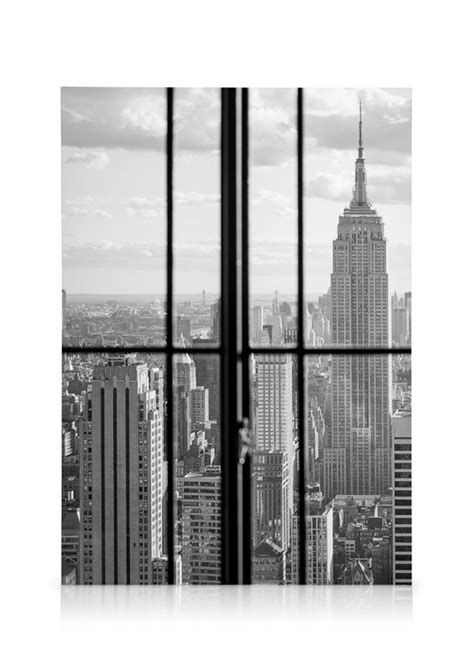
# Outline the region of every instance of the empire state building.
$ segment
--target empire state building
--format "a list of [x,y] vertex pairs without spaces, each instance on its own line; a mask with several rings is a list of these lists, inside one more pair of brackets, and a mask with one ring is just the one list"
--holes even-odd
[[[332,389],[329,439],[323,453],[323,485],[326,494],[378,494],[387,492],[390,484],[390,435],[389,356],[381,354],[335,354],[332,361]],[[333,271],[331,277],[332,321],[332,342],[337,347],[387,348],[389,340],[388,278],[386,266],[386,243],[383,220],[372,206],[367,195],[366,171],[362,135],[362,110],[360,105],[358,156],[355,163],[355,183],[352,200],[339,219],[336,239],[333,243]]]

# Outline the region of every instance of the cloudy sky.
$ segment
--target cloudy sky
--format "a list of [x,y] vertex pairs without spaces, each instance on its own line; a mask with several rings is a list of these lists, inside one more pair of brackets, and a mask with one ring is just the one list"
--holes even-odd
[[[62,94],[63,284],[69,293],[162,293],[165,288],[165,95],[162,89],[64,88]],[[410,243],[411,93],[405,89],[306,89],[305,94],[305,212],[306,286],[308,294],[327,291],[331,269],[331,244],[336,234],[338,217],[351,198],[358,134],[358,97],[362,99],[364,114],[364,136],[369,196],[375,208],[384,216],[391,290],[410,290]],[[296,292],[296,137],[295,124],[296,90],[283,89],[259,89],[250,91],[250,228],[251,292],[268,294],[277,288],[283,295]],[[219,279],[219,134],[220,108],[218,91],[210,89],[176,90],[175,231],[176,293],[218,292]]]

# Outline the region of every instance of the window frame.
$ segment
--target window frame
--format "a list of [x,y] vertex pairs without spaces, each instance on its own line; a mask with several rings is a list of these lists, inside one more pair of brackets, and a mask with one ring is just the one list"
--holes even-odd
[[[251,517],[251,449],[244,455],[242,447],[243,432],[251,415],[249,370],[251,355],[289,355],[296,358],[297,367],[298,488],[298,512],[305,514],[306,458],[306,436],[305,359],[313,355],[411,355],[411,347],[307,347],[304,341],[304,166],[303,131],[304,103],[303,88],[296,88],[296,111],[297,147],[296,161],[297,211],[297,343],[290,346],[260,347],[249,344],[249,218],[248,189],[249,171],[249,88],[221,88],[220,161],[220,176],[221,256],[220,260],[221,304],[220,339],[215,346],[187,348],[191,355],[218,355],[220,364],[220,414],[222,473],[222,584],[252,584],[252,544],[250,527]],[[174,296],[174,88],[166,88],[166,338],[163,346],[74,346],[62,345],[62,354],[94,354],[157,353],[166,357],[166,437],[168,492],[167,524],[168,584],[175,584],[175,473],[173,374],[175,356],[183,353],[183,347],[173,344]],[[306,584],[306,520],[303,516],[299,522],[299,584]]]

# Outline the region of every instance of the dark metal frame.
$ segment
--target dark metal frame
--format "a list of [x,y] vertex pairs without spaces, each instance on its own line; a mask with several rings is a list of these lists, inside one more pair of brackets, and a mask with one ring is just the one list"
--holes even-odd
[[[249,89],[221,88],[221,320],[219,345],[184,349],[191,354],[218,355],[220,359],[220,405],[222,481],[222,584],[251,584],[251,454],[241,458],[240,431],[250,417],[249,359],[252,354],[280,355],[285,354],[297,357],[297,415],[299,466],[299,582],[306,585],[306,576],[305,461],[305,357],[314,355],[411,354],[411,348],[370,347],[338,347],[306,348],[304,342],[304,229],[303,206],[303,89],[298,87],[296,96],[297,140],[297,252],[298,257],[297,342],[295,346],[279,347],[250,347],[249,334],[249,240],[248,189],[249,167]],[[168,88],[166,94],[167,120],[166,155],[167,225],[167,265],[166,346],[139,346],[107,347],[97,346],[63,347],[63,353],[157,353],[166,356],[167,431],[168,487],[167,531],[168,543],[168,583],[175,584],[174,423],[173,400],[173,358],[184,350],[170,342],[173,337],[173,212],[174,88]]]

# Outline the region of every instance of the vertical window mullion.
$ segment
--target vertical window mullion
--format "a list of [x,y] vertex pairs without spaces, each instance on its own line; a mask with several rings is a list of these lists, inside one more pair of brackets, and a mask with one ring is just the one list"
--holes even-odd
[[306,584],[306,535],[305,502],[305,400],[304,349],[304,272],[303,257],[304,253],[303,234],[304,230],[303,211],[303,89],[298,87],[297,94],[297,225],[297,280],[298,284],[297,307],[297,366],[298,420],[297,425],[298,433],[299,466],[298,485],[299,521],[299,584]]
[[[242,373],[242,417],[248,420],[250,419],[250,395],[249,362],[250,358],[249,337],[249,250],[248,217],[248,158],[249,138],[248,115],[248,88],[243,88],[241,92],[241,245],[241,291],[242,301],[241,305]],[[242,535],[242,584],[251,584],[252,566],[252,534],[251,530],[252,512],[251,458],[250,451],[248,451],[242,469],[242,518],[244,525]]]
[[175,483],[174,452],[174,414],[173,391],[173,251],[173,140],[174,88],[167,88],[167,123],[166,146],[166,186],[167,196],[166,200],[167,210],[167,269],[166,330],[166,368],[167,420],[166,435],[168,486],[167,519],[168,559],[168,584],[175,585],[174,534],[175,528],[174,487]]
[[220,394],[221,402],[222,516],[222,584],[238,584],[238,559],[239,555],[237,531],[238,513],[237,488],[238,439],[237,420],[237,321],[236,316],[237,306],[236,273],[236,88],[222,88],[221,95],[221,293],[221,375]]

